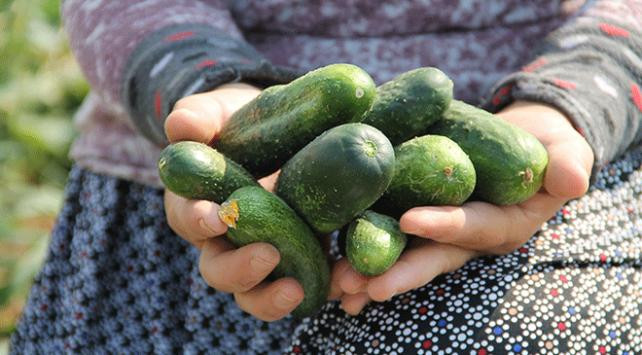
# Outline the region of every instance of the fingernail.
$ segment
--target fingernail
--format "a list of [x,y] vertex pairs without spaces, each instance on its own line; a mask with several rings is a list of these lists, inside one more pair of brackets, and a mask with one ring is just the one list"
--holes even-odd
[[206,222],[204,218],[200,218],[202,219],[199,219],[199,225],[203,230],[207,231],[208,234],[213,235],[216,233],[212,226],[211,226]]
[[276,296],[274,301],[276,306],[281,309],[287,309],[292,307],[292,306],[298,302],[298,297],[286,291],[279,291]]
[[354,294],[360,292],[365,285],[366,284],[366,280],[350,268],[347,268],[343,273],[340,278],[344,280],[342,283],[344,291],[350,294]]
[[351,286],[350,292],[348,293],[356,293],[361,292],[364,287],[366,282],[363,279],[359,278],[354,278],[353,276],[353,281],[350,286]]
[[210,213],[203,218],[199,218],[199,223],[200,227],[206,231],[211,235],[214,236],[222,234],[225,231],[226,227],[222,222],[218,216],[218,215],[215,211],[214,213]]

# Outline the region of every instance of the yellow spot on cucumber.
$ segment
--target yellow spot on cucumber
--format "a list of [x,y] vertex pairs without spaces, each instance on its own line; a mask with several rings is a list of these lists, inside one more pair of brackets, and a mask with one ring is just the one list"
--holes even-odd
[[239,212],[238,204],[237,200],[231,200],[223,203],[220,208],[218,214],[219,218],[230,228],[236,228],[236,224],[240,215]]

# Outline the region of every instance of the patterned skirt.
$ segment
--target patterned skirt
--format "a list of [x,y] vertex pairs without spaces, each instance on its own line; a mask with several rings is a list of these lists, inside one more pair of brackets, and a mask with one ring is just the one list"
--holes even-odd
[[198,251],[173,233],[166,223],[161,190],[75,168],[70,173],[65,202],[52,235],[47,260],[35,281],[26,307],[11,341],[12,353],[218,353],[386,354],[427,353],[489,354],[494,353],[625,354],[642,353],[642,147],[638,147],[602,170],[586,196],[568,203],[522,247],[507,255],[474,259],[457,271],[440,276],[431,283],[386,302],[369,304],[358,317],[345,314],[335,302],[329,302],[317,316],[298,321],[289,318],[269,324],[255,319],[239,309],[230,295],[209,289],[198,273]]

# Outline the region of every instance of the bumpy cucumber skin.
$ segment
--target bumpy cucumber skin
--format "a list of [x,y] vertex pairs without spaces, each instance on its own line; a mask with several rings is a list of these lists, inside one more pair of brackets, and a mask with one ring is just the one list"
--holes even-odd
[[229,121],[223,128],[215,144],[220,151],[231,159],[238,162],[255,176],[264,176],[275,171],[299,150],[325,130],[343,123],[359,121],[372,104],[376,93],[376,87],[371,77],[359,67],[349,64],[333,64],[312,71],[286,85],[281,85],[264,90],[260,95],[233,114]]
[[413,137],[424,134],[429,126],[441,118],[444,112],[449,106],[453,96],[453,83],[440,69],[429,67],[423,67],[406,72],[377,87],[377,95],[370,110],[366,112],[362,121],[379,129],[387,136],[393,145],[397,145]]
[[548,155],[546,149],[534,136],[518,127],[507,122],[486,111],[460,101],[454,100],[442,119],[430,128],[430,133],[447,136],[452,139],[467,153],[474,165],[477,175],[477,182],[473,197],[498,205],[508,205],[520,203],[528,199],[536,193],[542,185],[548,161]]
[[400,230],[398,221],[391,217],[371,211],[367,210],[349,225],[345,238],[345,251],[348,261],[356,271],[366,276],[376,276],[381,274],[388,270],[397,260],[404,249],[407,242],[407,235]]
[[219,203],[223,201],[235,190],[244,186],[258,186],[257,182],[243,167],[228,159],[214,149],[205,144],[188,141],[184,141],[168,145],[161,153],[158,163],[159,175],[166,188],[179,195],[191,199],[203,199]]
[[381,199],[377,202],[375,210],[382,211],[393,216],[398,217],[410,208],[419,206],[442,205],[461,205],[467,200],[474,190],[476,182],[476,176],[473,164],[464,151],[453,141],[445,136],[433,135],[426,135],[414,138],[395,147],[395,173],[392,181]]
[[302,149],[283,166],[277,182],[276,193],[280,196],[305,219],[315,232],[322,234],[329,233],[348,223],[357,215],[372,205],[383,193],[391,181],[394,171],[394,150],[388,139],[377,129],[369,125],[358,123],[350,123],[335,127],[325,132]]
[[281,260],[271,275],[278,278],[287,277],[292,277],[299,281],[303,288],[305,296],[303,300],[292,313],[296,317],[304,317],[314,315],[327,300],[330,282],[330,272],[328,262],[318,239],[305,223],[282,199],[260,187],[249,186],[235,190],[222,205],[218,216],[228,225],[227,238],[238,247],[257,242],[267,242],[279,249]]

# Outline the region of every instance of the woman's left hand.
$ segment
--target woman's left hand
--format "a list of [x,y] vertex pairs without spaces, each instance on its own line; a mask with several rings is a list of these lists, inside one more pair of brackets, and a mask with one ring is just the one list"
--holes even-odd
[[345,259],[340,260],[334,268],[331,291],[331,298],[341,299],[341,306],[348,314],[358,314],[369,301],[385,301],[395,295],[423,286],[440,274],[456,270],[473,258],[483,255],[507,254],[523,244],[570,199],[581,197],[588,190],[590,173],[593,163],[593,153],[587,142],[573,127],[563,113],[547,105],[523,101],[514,103],[496,115],[524,129],[539,139],[546,148],[549,156],[549,161],[542,189],[527,201],[515,205],[501,206],[475,201],[466,203],[461,206],[429,206],[410,209],[400,219],[401,230],[415,236],[395,265],[381,275],[369,278],[362,276],[352,269]]

